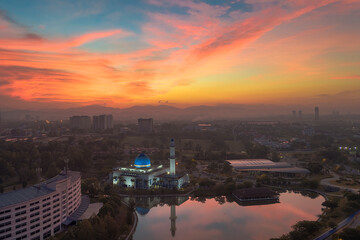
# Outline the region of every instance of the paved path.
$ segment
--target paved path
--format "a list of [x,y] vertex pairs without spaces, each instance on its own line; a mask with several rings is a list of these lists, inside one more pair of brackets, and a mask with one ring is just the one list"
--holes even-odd
[[359,191],[360,189],[356,188],[352,188],[348,186],[342,186],[331,183],[333,181],[339,180],[340,176],[338,174],[331,172],[329,173],[334,177],[322,179],[320,182],[320,185],[334,187],[338,188],[342,190],[350,191],[354,193],[359,193]]

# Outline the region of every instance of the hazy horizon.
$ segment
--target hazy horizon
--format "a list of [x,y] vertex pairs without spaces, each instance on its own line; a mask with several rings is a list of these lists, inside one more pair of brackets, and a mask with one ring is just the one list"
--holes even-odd
[[[139,118],[152,118],[156,121],[160,122],[167,121],[201,121],[224,120],[283,120],[310,121],[314,120],[314,107],[290,106],[264,105],[260,104],[256,105],[226,104],[211,106],[203,105],[180,108],[167,105],[153,105],[133,106],[125,108],[119,108],[107,107],[99,105],[91,105],[80,107],[57,109],[5,109],[0,109],[2,121],[23,120],[28,116],[34,118],[38,117],[42,120],[65,120],[72,116],[79,115],[86,115],[91,116],[105,114],[112,114],[116,121],[133,121]],[[320,120],[335,120],[344,119],[344,117],[360,117],[359,112],[343,111],[334,110],[330,108],[326,109],[320,108]],[[296,111],[296,116],[293,115],[293,111]],[[298,115],[301,110],[301,116]]]

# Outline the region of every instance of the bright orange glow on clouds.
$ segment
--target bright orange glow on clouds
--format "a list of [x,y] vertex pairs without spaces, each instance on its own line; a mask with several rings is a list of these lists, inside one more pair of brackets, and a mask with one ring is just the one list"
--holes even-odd
[[151,0],[135,5],[119,6],[109,0],[102,3],[87,1],[45,1],[37,0],[19,10],[19,1],[0,2],[0,87],[1,107],[22,107],[17,103],[28,102],[36,106],[40,103],[50,103],[58,107],[73,105],[106,104],[106,106],[122,107],[140,104],[157,104],[159,100],[166,100],[175,106],[186,106],[204,104],[210,105],[227,103],[260,104],[330,105],[339,108],[360,103],[360,45],[358,41],[360,37],[360,2],[355,0],[320,0],[316,1],[298,0],[268,0],[219,1],[216,6],[210,1],[175,0],[169,1]]

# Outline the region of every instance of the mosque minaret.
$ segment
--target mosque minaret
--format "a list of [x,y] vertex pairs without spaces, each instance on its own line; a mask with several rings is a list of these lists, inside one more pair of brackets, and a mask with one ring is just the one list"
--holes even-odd
[[176,166],[175,157],[175,143],[174,139],[171,139],[170,142],[170,174],[171,176],[175,176],[175,164]]

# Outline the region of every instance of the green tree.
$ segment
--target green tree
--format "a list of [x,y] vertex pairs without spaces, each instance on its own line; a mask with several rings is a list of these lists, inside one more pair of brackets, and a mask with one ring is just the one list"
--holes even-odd
[[279,162],[280,161],[280,157],[278,153],[276,152],[272,152],[271,156],[271,160],[274,162]]
[[88,240],[95,239],[94,236],[94,232],[93,227],[89,220],[86,219],[80,222],[76,238],[80,240]]
[[338,207],[338,202],[329,200],[327,200],[323,202],[322,205],[331,209],[332,210]]

